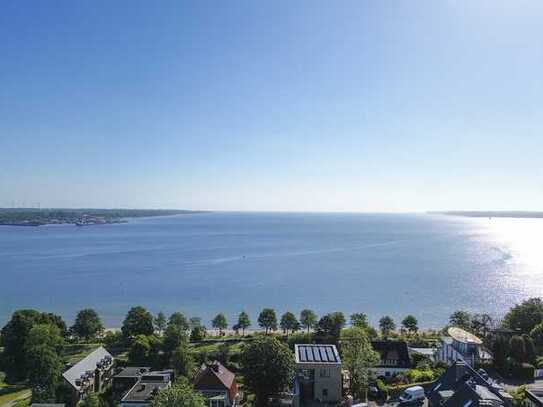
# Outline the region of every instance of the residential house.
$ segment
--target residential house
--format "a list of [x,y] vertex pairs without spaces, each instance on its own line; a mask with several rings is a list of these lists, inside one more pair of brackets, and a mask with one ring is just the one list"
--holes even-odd
[[399,373],[403,373],[411,368],[411,363],[409,355],[409,351],[407,343],[404,341],[382,340],[384,341],[372,341],[371,343],[373,348],[380,356],[380,360],[377,366],[370,368],[375,377],[382,377],[387,378]]
[[80,361],[63,373],[63,378],[69,385],[72,390],[71,405],[75,406],[85,395],[91,392],[102,392],[108,387],[111,381],[111,377],[113,372],[114,360],[113,356],[103,347],[99,347]]
[[430,407],[477,407],[481,406],[504,407],[510,407],[512,404],[512,397],[499,386],[476,371],[464,361],[458,360],[451,365],[435,382],[427,395]]
[[528,388],[526,392],[526,399],[523,404],[524,407],[543,407],[543,388]]
[[238,389],[235,374],[222,365],[220,362],[216,361],[210,364],[203,364],[195,376],[194,381],[194,389],[202,394],[206,400],[206,404],[210,407],[227,407],[236,406],[238,397]]
[[128,390],[132,388],[141,378],[143,374],[149,373],[151,369],[150,367],[125,367],[118,373],[113,377],[112,384],[114,396],[115,399],[119,399],[126,394]]
[[336,403],[342,401],[342,383],[341,360],[339,354],[335,345],[329,344],[295,344],[295,360],[297,373],[295,387],[299,388],[299,393],[301,401],[315,401]]
[[165,370],[163,371],[155,371],[144,373],[140,376],[138,381],[133,385],[120,402],[120,407],[146,407],[150,405],[153,397],[161,390],[170,387],[172,382],[174,379],[174,374],[173,370]]
[[445,362],[449,364],[461,359],[472,367],[481,362],[491,360],[491,355],[485,350],[483,348],[481,339],[470,333],[460,328],[454,327],[448,328],[448,336],[443,336],[441,339],[436,352],[436,360]]

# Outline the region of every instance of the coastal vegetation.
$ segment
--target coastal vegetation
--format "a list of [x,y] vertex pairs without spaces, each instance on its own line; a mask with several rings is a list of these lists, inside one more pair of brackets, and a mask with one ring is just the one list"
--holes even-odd
[[[198,405],[198,399],[193,397],[187,381],[201,364],[217,360],[238,375],[240,388],[245,395],[244,400],[265,404],[270,396],[286,386],[292,380],[294,359],[292,353],[295,344],[310,343],[333,343],[337,345],[346,371],[352,379],[349,383],[350,393],[359,399],[365,399],[370,384],[379,388],[381,394],[390,395],[396,394],[407,385],[432,382],[445,370],[444,364],[432,361],[422,354],[411,354],[411,367],[408,371],[377,380],[371,376],[370,369],[379,361],[379,355],[372,349],[371,340],[404,340],[412,347],[434,347],[447,330],[439,331],[420,330],[416,316],[408,315],[402,319],[398,329],[393,317],[385,315],[379,319],[378,329],[372,327],[366,314],[359,311],[350,315],[349,323],[342,312],[337,311],[318,316],[311,309],[304,309],[297,315],[291,311],[284,312],[278,322],[276,311],[266,307],[258,316],[260,331],[246,331],[251,325],[249,313],[241,311],[230,331],[226,315],[220,312],[211,323],[218,333],[210,336],[200,317],[188,317],[181,312],[174,312],[168,317],[162,312],[154,315],[142,306],[134,306],[128,312],[119,331],[105,330],[99,314],[93,309],[80,309],[70,329],[59,315],[33,310],[18,310],[1,330],[1,345],[0,370],[5,372],[5,387],[18,392],[27,388],[32,390],[32,402],[61,400],[63,396],[61,374],[66,365],[73,364],[102,344],[113,353],[120,365],[149,366],[155,369],[173,368],[182,382],[174,384],[174,390],[160,398],[162,405],[185,396]],[[496,370],[505,376],[524,380],[533,377],[534,368],[543,368],[543,302],[537,297],[513,306],[500,322],[485,314],[476,314],[461,310],[451,313],[448,326],[460,327],[480,337],[486,348],[494,354],[493,364],[485,368]],[[100,405],[108,405],[108,400],[102,396],[99,401]],[[500,335],[508,331],[508,336]]]
[[103,223],[118,223],[127,218],[166,216],[185,214],[199,213],[201,211],[177,210],[162,210],[134,209],[46,209],[24,208],[0,208],[0,225],[29,226],[37,226],[49,224],[78,224],[84,219],[88,217]]

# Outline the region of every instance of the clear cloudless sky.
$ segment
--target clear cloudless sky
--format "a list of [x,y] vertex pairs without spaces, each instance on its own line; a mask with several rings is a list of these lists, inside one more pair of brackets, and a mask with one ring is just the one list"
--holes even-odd
[[436,1],[172,1],[31,1],[7,0],[0,3],[0,206],[174,208],[228,210],[332,211],[416,211],[450,209],[543,210],[543,1]]

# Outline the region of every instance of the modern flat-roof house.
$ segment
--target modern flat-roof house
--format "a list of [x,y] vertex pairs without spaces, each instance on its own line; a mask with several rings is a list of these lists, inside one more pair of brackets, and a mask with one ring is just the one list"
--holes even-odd
[[512,405],[512,397],[499,386],[491,381],[486,379],[465,362],[460,360],[455,362],[437,379],[428,393],[429,407],[476,407],[481,406],[504,407],[508,407]]
[[101,392],[107,388],[110,383],[114,364],[114,358],[105,348],[99,347],[80,361],[63,373],[63,378],[70,386],[72,390],[71,405],[75,405],[87,394],[91,392]]
[[126,367],[115,375],[112,380],[113,392],[116,399],[119,399],[141,379],[142,375],[150,372],[152,368],[148,367]]
[[489,353],[483,349],[481,339],[470,333],[460,328],[452,327],[447,330],[449,336],[443,336],[441,339],[436,352],[436,360],[448,363],[452,363],[458,360],[462,360],[472,366],[481,361],[491,359],[491,357]]
[[149,406],[153,397],[161,390],[171,386],[171,384],[174,379],[174,375],[173,370],[167,370],[163,371],[156,371],[144,373],[120,401],[120,407],[145,407]]
[[342,401],[342,385],[341,362],[339,354],[335,345],[329,344],[295,344],[295,358],[297,374],[297,382],[301,401],[315,401],[336,403]]
[[411,368],[411,364],[408,347],[406,341],[399,341],[386,340],[382,341],[372,341],[371,343],[374,350],[380,354],[380,360],[378,365],[370,369],[375,376],[388,378],[396,374],[405,372]]
[[543,405],[543,388],[528,388],[526,391],[526,399],[524,402],[523,406],[526,407],[542,407]]
[[235,375],[218,361],[214,361],[212,364],[203,364],[195,376],[194,381],[194,389],[202,394],[206,400],[208,407],[229,407],[237,405],[238,393],[238,388]]

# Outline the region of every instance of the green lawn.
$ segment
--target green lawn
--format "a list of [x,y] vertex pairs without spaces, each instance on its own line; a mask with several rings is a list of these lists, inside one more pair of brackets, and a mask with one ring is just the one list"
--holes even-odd
[[10,402],[27,393],[28,393],[28,398],[30,398],[30,391],[28,388],[24,388],[16,391],[5,394],[0,396],[0,406],[2,406],[5,404]]
[[96,343],[89,343],[85,344],[67,344],[64,348],[64,354],[63,356],[66,363],[72,364],[76,363],[85,357],[101,345],[102,344]]

